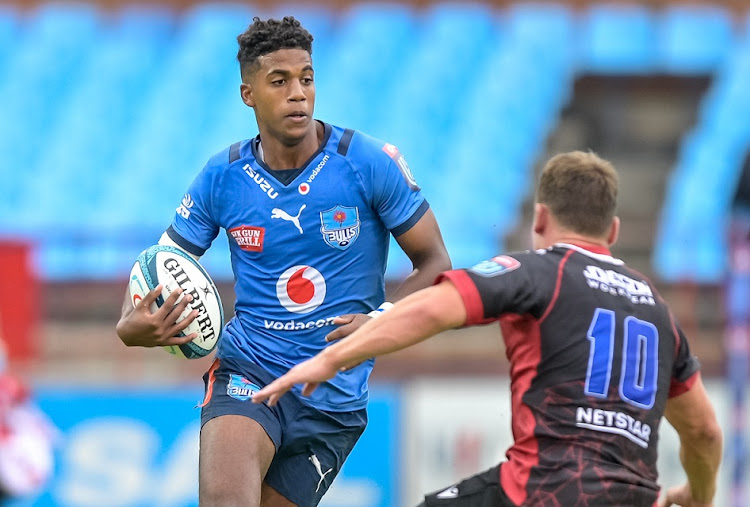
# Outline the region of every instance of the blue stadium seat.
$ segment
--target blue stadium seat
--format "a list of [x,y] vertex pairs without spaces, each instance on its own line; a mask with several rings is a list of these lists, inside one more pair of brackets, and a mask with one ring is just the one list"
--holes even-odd
[[[15,7],[8,5],[0,5],[0,68],[4,69],[6,65],[6,59],[12,52],[20,35],[21,29],[21,25],[20,14]],[[4,72],[0,71],[0,78],[4,77]]]
[[[575,21],[569,9],[562,5],[533,3],[518,3],[508,8],[507,14],[508,20],[508,48],[512,48],[514,54],[528,62],[527,66],[535,66],[540,73],[570,74],[574,69],[573,65],[576,55]],[[541,79],[542,82],[553,81],[550,79]]]
[[40,163],[40,157],[47,145],[47,136],[60,119],[60,109],[77,83],[77,79],[100,30],[100,13],[95,7],[81,4],[58,4],[42,4],[29,12],[3,70],[4,79],[0,80],[0,146],[6,164],[23,175],[9,180],[8,187],[17,206],[14,214],[23,217],[21,223],[27,226],[39,215],[54,216],[60,209],[50,208],[34,194],[32,182],[46,181],[48,177],[60,171],[58,166]]
[[589,8],[581,29],[582,33],[580,44],[581,67],[584,72],[622,74],[629,73],[645,73],[651,71],[655,64],[654,48],[656,41],[656,28],[652,11],[645,7],[621,4],[602,4]]
[[[429,171],[449,165],[434,146],[448,146],[454,133],[460,126],[457,119],[461,112],[461,103],[450,98],[464,96],[479,80],[467,82],[466,76],[483,72],[488,64],[486,56],[500,41],[499,19],[491,8],[472,4],[471,8],[465,9],[459,4],[439,4],[425,10],[417,20],[420,24],[420,29],[416,36],[416,44],[410,57],[402,63],[405,71],[393,76],[399,86],[382,102],[390,109],[388,119],[392,142],[402,148],[412,161],[416,156],[423,157],[424,165]],[[415,128],[416,121],[421,128]]]
[[[411,8],[394,4],[353,4],[343,15],[333,48],[329,54],[321,56],[314,54],[314,63],[316,68],[318,116],[333,122],[370,132],[376,135],[382,124],[388,121],[391,109],[383,101],[401,81],[394,76],[401,72],[404,60],[410,57],[412,51],[414,27]],[[328,38],[327,34],[320,38]]]
[[540,45],[564,48],[571,45],[573,37],[574,25],[573,13],[564,5],[532,2],[515,3],[507,9],[509,37],[535,45]]
[[[54,226],[74,228],[78,224],[92,224],[97,222],[97,206],[108,207],[108,203],[100,200],[111,180],[112,168],[128,149],[121,141],[132,130],[135,120],[133,111],[156,76],[165,51],[164,46],[173,23],[173,16],[165,9],[130,7],[116,14],[111,27],[100,37],[78,78],[77,85],[61,109],[60,120],[50,133],[39,162],[42,167],[54,167],[56,171],[37,181],[53,190],[48,200],[50,206],[57,202],[58,194],[71,196],[78,205],[65,214],[51,214],[50,221]],[[45,193],[45,188],[37,188],[36,192]]]
[[725,9],[706,5],[699,6],[675,5],[666,8],[661,17],[659,40],[659,66],[668,72],[686,74],[699,74],[712,72],[726,59],[734,41],[731,17]]
[[[163,201],[168,192],[173,192],[175,201],[166,203],[165,210],[173,209],[184,191],[211,154],[224,146],[216,147],[212,138],[207,148],[206,133],[222,122],[226,104],[232,101],[240,109],[244,108],[238,96],[240,77],[236,57],[237,49],[236,36],[244,30],[255,14],[265,17],[264,13],[242,5],[204,4],[188,10],[178,24],[177,31],[164,61],[158,81],[142,102],[134,130],[123,140],[129,147],[113,172],[130,175],[151,182],[149,198],[155,198],[158,193]],[[149,218],[149,223],[159,222],[158,218]],[[234,139],[225,139],[223,143],[230,144]]]

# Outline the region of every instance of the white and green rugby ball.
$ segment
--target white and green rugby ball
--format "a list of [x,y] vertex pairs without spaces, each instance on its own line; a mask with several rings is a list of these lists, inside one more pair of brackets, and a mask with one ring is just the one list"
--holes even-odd
[[198,311],[197,318],[181,333],[181,337],[197,332],[197,337],[187,344],[163,347],[172,354],[189,359],[205,357],[214,350],[222,334],[224,319],[223,308],[218,290],[209,275],[199,262],[181,249],[166,245],[154,245],[143,251],[138,257],[131,271],[129,285],[131,301],[134,306],[149,292],[159,284],[163,286],[163,291],[151,308],[152,312],[158,310],[173,291],[182,288],[183,292],[178,302],[187,294],[191,294],[193,299],[178,320],[182,320],[194,310]]

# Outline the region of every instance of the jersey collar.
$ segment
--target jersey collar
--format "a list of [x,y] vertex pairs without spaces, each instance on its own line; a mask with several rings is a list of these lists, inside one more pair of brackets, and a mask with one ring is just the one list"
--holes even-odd
[[613,264],[620,265],[625,263],[621,260],[613,257],[609,249],[602,246],[584,245],[572,243],[557,243],[555,246],[572,249],[577,251],[592,258]]
[[273,170],[263,161],[258,152],[258,145],[260,141],[260,134],[250,143],[251,147],[251,152],[257,164],[261,167],[271,176],[285,186],[287,186],[300,174],[307,168],[309,164],[319,156],[325,149],[330,139],[332,131],[332,127],[330,124],[320,121],[324,128],[324,132],[323,139],[317,151],[299,168],[282,170]]

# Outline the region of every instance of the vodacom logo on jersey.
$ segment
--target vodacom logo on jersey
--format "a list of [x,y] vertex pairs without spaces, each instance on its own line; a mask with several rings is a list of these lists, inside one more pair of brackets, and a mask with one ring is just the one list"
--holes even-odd
[[293,313],[304,314],[310,313],[319,307],[324,300],[326,293],[326,285],[325,280],[320,272],[312,267],[304,265],[297,265],[287,269],[279,278],[276,285],[277,297],[284,308]]

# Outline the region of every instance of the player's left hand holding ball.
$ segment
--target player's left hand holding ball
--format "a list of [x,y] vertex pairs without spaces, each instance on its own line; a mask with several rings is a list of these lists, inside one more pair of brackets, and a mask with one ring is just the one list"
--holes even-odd
[[192,299],[188,293],[178,303],[177,300],[183,291],[179,289],[172,292],[167,298],[162,306],[152,312],[151,307],[160,295],[162,291],[162,284],[158,286],[149,292],[134,306],[132,310],[121,318],[116,327],[117,334],[126,346],[154,347],[186,344],[196,338],[198,334],[194,333],[184,336],[178,336],[182,331],[187,328],[196,317],[198,313],[195,309],[181,321],[177,321]]

